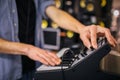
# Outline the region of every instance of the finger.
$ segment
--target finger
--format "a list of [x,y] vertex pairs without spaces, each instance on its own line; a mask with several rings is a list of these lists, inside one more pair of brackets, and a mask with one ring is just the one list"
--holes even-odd
[[109,29],[106,29],[105,32],[105,36],[110,44],[113,46],[117,45],[116,44],[116,41],[112,36]]
[[53,57],[57,59],[59,59],[59,58],[55,53],[48,51],[46,52],[51,55]]
[[91,38],[90,36],[91,43],[93,48],[97,49],[97,27],[93,25],[92,25],[90,29],[90,34]]
[[84,45],[89,49],[90,49],[91,45],[89,38],[86,34],[85,36],[80,36],[81,39]]
[[61,60],[56,54],[52,53],[49,51],[46,52],[52,57],[54,58],[51,60],[55,61],[55,62],[57,65],[60,64]]
[[116,39],[112,36],[112,38],[114,42],[114,48],[117,44],[117,43]]
[[49,64],[45,59],[41,58],[39,57],[41,56],[37,56],[36,59],[36,61],[38,61],[46,65],[50,65]]
[[113,39],[116,45],[117,45],[117,41],[113,36]]
[[55,62],[51,60],[53,59],[47,54],[46,53],[44,50],[41,54],[37,54],[44,59],[44,60],[48,62],[48,64],[54,66],[55,64]]
[[53,63],[54,61],[55,65],[61,64],[60,63],[61,60],[53,53],[46,51],[48,55],[52,61]]
[[[98,29],[101,31],[99,31],[101,35],[102,34],[101,36],[103,37],[104,35],[109,43],[110,44],[115,47],[117,45],[117,41],[115,39],[111,34],[110,30],[106,28],[98,27],[102,29]],[[110,39],[111,39],[111,40],[110,41]],[[112,41],[112,42],[111,43],[111,41]]]

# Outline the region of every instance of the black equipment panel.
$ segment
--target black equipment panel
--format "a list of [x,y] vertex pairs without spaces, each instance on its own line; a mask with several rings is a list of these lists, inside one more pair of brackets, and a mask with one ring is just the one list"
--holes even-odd
[[67,48],[63,50],[59,53],[57,55],[62,58],[62,63],[60,65],[52,67],[53,66],[47,66],[43,65],[38,68],[36,73],[35,74],[35,80],[94,80],[94,77],[98,78],[95,80],[100,80],[101,76],[99,75],[94,76],[96,75],[94,74],[101,74],[100,65],[99,66],[100,61],[104,56],[108,54],[111,49],[110,45],[104,40],[102,39],[98,41],[98,49],[95,50],[95,49],[88,50],[87,48],[82,45],[80,46],[69,48]]

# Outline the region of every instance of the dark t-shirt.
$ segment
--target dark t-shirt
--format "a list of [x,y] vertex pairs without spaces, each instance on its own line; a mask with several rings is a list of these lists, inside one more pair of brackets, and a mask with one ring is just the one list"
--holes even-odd
[[[35,5],[33,1],[34,0],[16,0],[17,8],[18,12],[19,26],[19,36],[20,42],[34,45],[34,41],[35,27],[35,18],[36,16]],[[26,56],[22,56],[22,60],[23,72],[24,73],[28,72],[34,69],[35,69],[35,62],[27,57]]]

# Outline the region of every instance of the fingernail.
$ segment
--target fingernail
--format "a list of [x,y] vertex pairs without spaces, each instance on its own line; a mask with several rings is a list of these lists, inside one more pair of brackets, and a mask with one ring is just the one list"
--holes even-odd
[[116,47],[115,43],[114,45],[113,43],[113,47]]
[[90,49],[92,51],[95,49],[91,46]]
[[51,63],[52,66],[55,66],[56,63]]
[[86,48],[91,49],[91,45],[90,45]]
[[47,63],[43,63],[48,66],[50,64]]
[[95,45],[95,49],[99,48],[97,47],[99,46]]
[[57,63],[57,65],[61,63],[61,61],[60,59]]

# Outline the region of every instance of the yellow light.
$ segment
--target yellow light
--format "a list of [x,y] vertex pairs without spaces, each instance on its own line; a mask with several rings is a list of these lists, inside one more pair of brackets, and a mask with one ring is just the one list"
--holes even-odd
[[58,28],[58,25],[54,22],[52,22],[51,25],[53,28]]
[[103,21],[102,21],[100,23],[99,21],[99,25],[102,27],[105,27],[105,25]]
[[80,2],[80,6],[81,8],[85,8],[86,7],[85,0],[81,0]]
[[103,7],[105,7],[107,3],[107,1],[106,0],[102,0],[101,5]]
[[68,38],[72,38],[74,35],[75,34],[71,31],[67,31],[67,36]]
[[42,20],[42,27],[41,25],[42,29],[43,29],[47,28],[48,24],[49,23],[45,20]]
[[61,7],[61,3],[60,0],[55,0],[56,7],[59,8]]
[[93,11],[94,9],[94,5],[91,3],[89,3],[86,8],[88,12],[89,11]]

